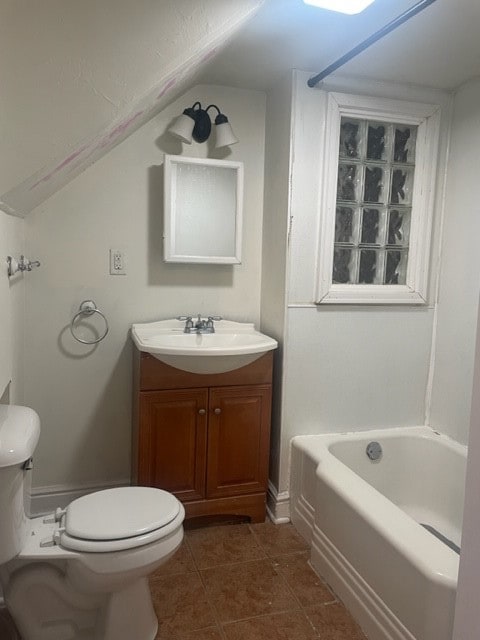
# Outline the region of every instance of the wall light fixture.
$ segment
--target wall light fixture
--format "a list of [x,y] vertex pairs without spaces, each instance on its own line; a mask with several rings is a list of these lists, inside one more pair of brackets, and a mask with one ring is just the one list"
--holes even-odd
[[200,102],[195,102],[192,107],[186,108],[183,112],[168,129],[169,133],[186,143],[191,144],[192,139],[200,143],[205,141],[209,138],[211,131],[211,121],[208,111],[212,108],[216,109],[218,113],[215,118],[214,122],[216,126],[216,140],[215,147],[219,148],[237,143],[238,139],[235,135],[227,118],[216,105],[212,104],[203,109]]

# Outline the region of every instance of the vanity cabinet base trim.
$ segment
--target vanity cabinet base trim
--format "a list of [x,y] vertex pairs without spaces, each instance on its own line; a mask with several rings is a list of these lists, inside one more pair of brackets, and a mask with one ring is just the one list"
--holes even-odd
[[213,516],[220,515],[245,516],[249,517],[252,523],[261,522],[265,522],[266,510],[266,492],[261,493],[223,498],[184,502],[186,515],[186,519],[195,518],[201,516]]

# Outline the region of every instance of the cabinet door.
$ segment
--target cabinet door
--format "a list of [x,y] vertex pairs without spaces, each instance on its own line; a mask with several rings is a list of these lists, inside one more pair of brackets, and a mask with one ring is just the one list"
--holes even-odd
[[185,389],[140,393],[139,458],[138,484],[161,488],[171,492],[182,500],[198,499],[205,496],[206,434],[208,394],[207,389]]
[[251,386],[211,388],[209,399],[209,420],[207,464],[207,494],[208,498],[266,491],[268,472],[271,402],[271,385],[257,385]]

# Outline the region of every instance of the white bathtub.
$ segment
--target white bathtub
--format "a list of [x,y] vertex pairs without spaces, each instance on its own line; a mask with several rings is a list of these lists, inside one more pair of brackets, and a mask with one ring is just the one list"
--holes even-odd
[[[291,491],[291,520],[311,544],[311,561],[314,568],[327,580],[361,625],[370,640],[451,640],[459,560],[459,554],[452,547],[460,547],[467,448],[425,427],[411,427],[355,433],[295,437],[292,442]],[[382,458],[373,462],[366,454],[366,446],[373,441],[379,442],[383,450]],[[451,542],[450,546],[420,525],[429,525]]]

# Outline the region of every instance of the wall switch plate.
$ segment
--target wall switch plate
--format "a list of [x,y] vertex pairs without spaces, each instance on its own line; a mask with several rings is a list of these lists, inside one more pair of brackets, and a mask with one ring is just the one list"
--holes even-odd
[[110,275],[126,275],[125,252],[121,250],[117,249],[110,249]]

